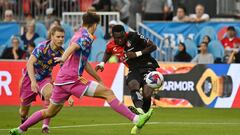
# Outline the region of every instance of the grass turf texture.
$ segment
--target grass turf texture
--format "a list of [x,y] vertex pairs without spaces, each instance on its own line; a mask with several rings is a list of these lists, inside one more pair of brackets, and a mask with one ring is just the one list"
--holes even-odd
[[[235,135],[240,134],[240,109],[208,109],[204,108],[182,109],[177,109],[155,108],[153,115],[149,122],[143,129],[141,132],[141,135]],[[52,129],[50,135],[108,135],[129,135],[130,131],[133,126],[128,120],[113,111],[109,108],[87,107],[64,107],[60,113],[52,120],[51,125]],[[0,135],[8,135],[8,129],[12,128],[17,127],[20,121],[18,114],[18,107],[9,107],[0,107]],[[27,131],[24,135],[41,135],[41,124],[38,124]],[[30,114],[35,110],[41,109],[40,107],[32,107]]]

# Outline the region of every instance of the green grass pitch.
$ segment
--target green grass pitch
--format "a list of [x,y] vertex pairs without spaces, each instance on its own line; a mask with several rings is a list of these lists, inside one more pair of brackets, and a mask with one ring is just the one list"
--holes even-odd
[[[184,109],[162,108],[154,108],[154,113],[152,117],[146,126],[141,130],[141,135],[240,135],[240,109],[214,109],[200,108]],[[109,108],[93,107],[64,107],[60,113],[56,117],[52,119],[51,126],[51,131],[50,135],[130,135],[130,129],[134,126],[128,120],[113,111]],[[9,107],[0,107],[0,135],[8,135],[8,129],[12,128],[17,127],[20,121],[18,114],[18,107]],[[38,124],[27,131],[24,135],[42,135],[40,130],[41,124]],[[40,109],[40,107],[34,107],[31,109],[31,113],[36,110]]]

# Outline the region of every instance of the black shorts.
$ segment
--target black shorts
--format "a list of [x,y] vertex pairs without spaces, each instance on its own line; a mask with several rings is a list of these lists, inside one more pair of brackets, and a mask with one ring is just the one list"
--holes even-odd
[[156,69],[154,68],[138,68],[130,70],[129,71],[129,72],[126,79],[127,86],[129,82],[133,80],[136,80],[140,85],[140,87],[144,86],[146,83],[145,78],[148,73],[152,71],[156,71]]

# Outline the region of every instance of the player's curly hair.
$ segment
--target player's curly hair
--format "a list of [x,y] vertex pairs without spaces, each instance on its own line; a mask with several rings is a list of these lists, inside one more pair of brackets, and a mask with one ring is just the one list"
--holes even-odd
[[83,26],[91,27],[93,24],[98,23],[99,23],[100,19],[100,16],[98,15],[94,12],[88,11],[88,12],[84,14],[82,18],[83,22]]
[[115,25],[114,27],[113,25],[112,32],[112,33],[117,32],[125,32],[125,30],[123,26],[121,25]]

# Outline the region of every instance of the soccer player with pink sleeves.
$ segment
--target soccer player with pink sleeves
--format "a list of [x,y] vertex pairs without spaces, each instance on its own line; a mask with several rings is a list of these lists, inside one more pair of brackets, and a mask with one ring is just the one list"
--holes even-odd
[[[62,47],[62,45],[64,41],[64,29],[60,27],[54,27],[51,31],[51,40],[48,40],[39,44],[33,51],[27,63],[27,67],[24,70],[23,78],[20,89],[20,107],[19,112],[21,119],[22,123],[27,120],[27,116],[32,102],[36,100],[36,96],[39,95],[43,99],[44,108],[47,108],[50,102],[49,99],[50,99],[53,86],[52,81],[51,73],[54,66],[58,63],[54,61],[54,57],[61,57],[64,51]],[[44,133],[48,133],[49,131],[49,125],[50,119],[48,118],[43,120],[42,132]]]
[[[55,59],[56,62],[62,62],[64,63],[62,67],[58,73],[54,85],[55,85],[52,94],[51,98],[51,102],[48,108],[38,111],[34,113],[22,124],[18,128],[14,128],[10,130],[10,135],[21,135],[22,133],[27,131],[27,129],[40,121],[46,118],[50,118],[55,116],[62,108],[65,101],[72,95],[79,98],[83,96],[87,96],[105,99],[109,104],[111,108],[133,122],[138,129],[141,129],[150,118],[153,110],[151,109],[146,113],[141,115],[137,115],[133,113],[124,105],[117,99],[112,90],[102,85],[102,81],[96,72],[87,61],[91,50],[93,39],[92,35],[95,31],[100,18],[96,13],[87,12],[83,16],[83,23],[81,28],[75,33],[70,42],[70,45],[61,57]],[[82,74],[84,70],[94,78],[98,82],[87,80],[83,78]],[[136,128],[132,128],[131,134],[137,134]]]

